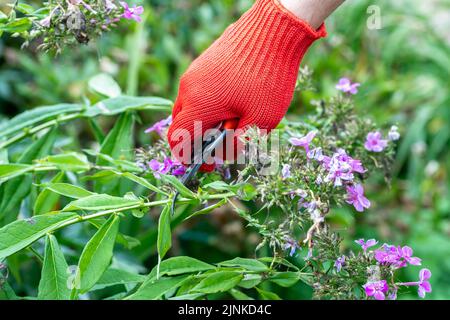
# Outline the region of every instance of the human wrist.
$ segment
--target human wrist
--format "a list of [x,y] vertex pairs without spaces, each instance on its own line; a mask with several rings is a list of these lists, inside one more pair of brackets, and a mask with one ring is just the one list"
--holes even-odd
[[297,17],[302,20],[309,24],[312,28],[317,29],[323,24],[326,18],[342,4],[345,0],[274,0],[279,2],[280,4]]

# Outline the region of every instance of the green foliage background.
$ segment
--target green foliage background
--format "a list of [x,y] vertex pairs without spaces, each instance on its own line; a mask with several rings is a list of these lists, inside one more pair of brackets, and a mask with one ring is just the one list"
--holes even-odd
[[[330,220],[346,239],[343,249],[354,247],[351,239],[374,237],[381,241],[411,246],[432,272],[433,293],[428,296],[433,299],[450,298],[450,206],[449,181],[450,163],[448,146],[450,141],[450,16],[450,0],[426,1],[411,0],[397,1],[382,0],[374,3],[381,8],[382,30],[369,30],[366,25],[367,8],[373,2],[364,0],[346,2],[328,24],[329,37],[314,45],[303,61],[314,71],[314,80],[319,90],[315,92],[297,93],[287,118],[296,119],[312,108],[308,101],[334,95],[334,85],[341,76],[347,76],[362,83],[360,92],[355,98],[361,113],[374,118],[379,123],[386,122],[399,125],[402,134],[390,190],[382,179],[375,179],[368,194],[374,206],[368,211],[355,216],[348,208],[335,210]],[[0,41],[0,121],[37,106],[65,103],[79,103],[87,98],[95,102],[101,98],[89,89],[88,82],[91,77],[103,72],[111,75],[128,95],[157,96],[175,99],[179,77],[193,59],[199,54],[234,20],[251,4],[251,0],[189,0],[152,0],[142,2],[145,7],[145,18],[143,24],[123,23],[119,28],[87,46],[68,50],[56,58],[50,54],[36,53],[32,49],[20,50],[20,40],[3,36]],[[229,212],[223,212],[213,217],[195,219],[175,231],[173,248],[169,254],[191,256],[207,262],[217,262],[237,257],[253,257],[256,234],[243,226],[238,217]],[[157,218],[138,221],[130,219],[121,225],[121,232],[138,237],[142,245],[129,252],[118,248],[116,264],[127,266],[128,270],[144,273],[156,264],[155,241]],[[27,252],[11,256],[9,263],[16,266],[11,272],[16,293],[23,295],[36,295],[41,269],[38,262],[27,258]],[[56,147],[60,149],[89,148],[96,131],[81,121],[72,123],[65,128],[66,135],[57,137]],[[76,262],[77,252],[93,234],[94,229],[78,226],[58,236],[70,265]],[[142,112],[140,124],[133,130],[137,146],[151,143],[153,138],[142,133],[147,125],[166,116],[167,112]],[[303,284],[287,289],[273,289],[284,298],[309,298],[311,293]],[[99,126],[109,133],[117,118],[109,117],[99,119]],[[29,209],[26,199],[22,204],[2,204],[17,206],[25,216]],[[410,268],[405,278],[415,281],[419,269]],[[24,150],[19,143],[13,156],[18,160]],[[412,292],[402,298],[416,298],[416,293]],[[47,247],[54,243],[49,237]]]

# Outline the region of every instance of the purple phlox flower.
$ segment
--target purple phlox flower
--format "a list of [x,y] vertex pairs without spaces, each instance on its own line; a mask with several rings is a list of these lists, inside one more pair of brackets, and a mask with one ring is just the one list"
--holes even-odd
[[374,251],[374,256],[377,261],[381,264],[385,264],[392,265],[396,267],[401,267],[405,265],[402,262],[401,254],[399,252],[398,248],[395,246],[390,245],[386,244],[382,244],[384,245],[380,248]]
[[157,179],[159,179],[161,174],[167,174],[169,173],[176,176],[183,175],[186,171],[185,167],[177,160],[173,160],[169,157],[166,157],[162,163],[155,159],[151,160],[148,164],[148,167],[153,171],[154,175]]
[[132,19],[136,21],[137,22],[141,22],[142,20],[140,16],[144,11],[144,10],[142,6],[139,6],[133,5],[133,7],[129,7],[128,3],[124,2],[120,2],[120,3],[124,9],[124,12],[122,16],[123,18],[131,20]]
[[361,160],[353,159],[351,156],[347,155],[346,151],[343,149],[338,149],[336,156],[339,161],[346,163],[351,167],[352,172],[363,173],[367,171],[363,166]]
[[398,249],[401,253],[401,257],[408,263],[411,265],[421,265],[421,259],[417,257],[412,257],[413,251],[409,246],[403,246],[402,248],[398,247]]
[[281,173],[283,179],[287,179],[287,178],[291,177],[291,173],[290,168],[291,170],[291,165],[287,164],[284,164],[282,168]]
[[369,200],[364,196],[364,189],[362,185],[361,184],[357,184],[354,186],[347,186],[347,197],[346,202],[349,204],[353,205],[355,209],[359,212],[363,212],[365,208],[370,208],[371,204]]
[[307,135],[300,138],[297,138],[293,137],[289,139],[289,141],[292,145],[300,147],[303,147],[305,150],[307,154],[309,151],[310,144],[316,135],[317,133],[316,131],[312,131],[307,134]]
[[347,155],[346,151],[342,149],[338,149],[331,158],[323,156],[322,166],[329,171],[325,179],[326,182],[333,181],[335,186],[343,186],[343,181],[348,182],[353,181],[354,177],[354,173],[362,173],[366,172],[360,160],[354,159],[351,156]]
[[289,255],[292,257],[295,253],[297,249],[300,249],[300,247],[297,242],[293,239],[289,237],[285,237],[284,239],[285,243],[282,246],[283,250],[290,250]]
[[368,133],[365,144],[364,145],[365,149],[372,152],[381,152],[387,147],[388,141],[383,139],[381,133],[378,131],[374,131],[376,132],[372,132]]
[[169,116],[168,118],[161,120],[157,122],[147,129],[145,132],[146,133],[156,132],[157,134],[161,136],[162,134],[172,122],[172,116]]
[[378,245],[378,241],[374,239],[370,239],[366,241],[363,239],[358,239],[360,240],[355,240],[355,243],[359,244],[362,248],[364,252],[366,252],[368,248],[375,246],[377,243]]
[[418,294],[421,298],[425,298],[426,293],[430,293],[432,292],[432,288],[430,283],[429,280],[431,278],[432,274],[430,270],[426,268],[420,270],[419,275],[419,280],[418,282],[414,282],[400,283],[397,285],[410,286],[418,286]]
[[342,268],[345,263],[346,258],[345,255],[341,255],[343,256],[337,258],[334,264],[335,269],[336,267],[337,272],[340,272]]
[[322,148],[318,147],[311,150],[307,153],[307,157],[310,159],[313,159],[319,162],[320,162],[324,161],[324,157],[323,153]]
[[400,139],[400,133],[398,131],[398,127],[396,126],[392,126],[388,134],[388,136],[389,140],[394,141],[396,141]]
[[430,282],[428,281],[431,277],[432,273],[429,269],[424,268],[419,272],[419,276],[418,293],[421,298],[425,298],[425,294],[427,293],[431,293],[432,292],[432,288]]
[[389,288],[387,283],[386,280],[381,280],[379,281],[369,282],[364,285],[363,287],[365,290],[366,295],[369,297],[373,296],[376,300],[385,300],[385,293],[388,292]]
[[349,93],[353,95],[358,93],[358,88],[360,85],[360,83],[352,83],[350,79],[346,78],[341,78],[336,86],[336,89],[341,91],[345,93]]

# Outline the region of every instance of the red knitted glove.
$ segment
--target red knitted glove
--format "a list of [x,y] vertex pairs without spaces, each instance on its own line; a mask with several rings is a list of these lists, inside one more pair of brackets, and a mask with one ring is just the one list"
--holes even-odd
[[[193,140],[186,141],[177,134],[177,129],[188,129],[191,139],[198,139],[194,136],[194,121],[201,121],[202,133],[228,119],[239,118],[238,128],[245,128],[251,125],[270,130],[276,127],[285,115],[292,99],[300,63],[306,51],[315,40],[326,35],[324,24],[316,31],[285,8],[276,0],[257,0],[253,7],[236,22],[227,28],[220,38],[199,57],[195,60],[181,79],[179,93],[173,109],[173,122],[168,132],[169,142],[175,157],[182,158],[183,154],[179,151],[184,143],[192,143]],[[204,171],[212,170],[215,166],[203,166]]]

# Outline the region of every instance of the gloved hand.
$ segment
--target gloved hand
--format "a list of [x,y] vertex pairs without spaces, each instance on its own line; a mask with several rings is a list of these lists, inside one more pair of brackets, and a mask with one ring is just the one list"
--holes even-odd
[[[262,129],[270,130],[276,127],[285,115],[292,99],[300,63],[305,53],[314,41],[327,35],[323,24],[316,30],[290,12],[276,0],[257,0],[253,7],[236,22],[227,28],[220,38],[215,41],[203,54],[194,61],[181,79],[178,96],[173,109],[173,122],[168,131],[168,139],[174,156],[182,161],[183,155],[179,147],[200,137],[194,136],[194,121],[200,121],[202,125],[202,134],[208,129],[213,128],[225,120],[239,118],[237,128],[245,128],[254,125]],[[192,140],[188,141],[178,137],[180,129],[187,130]],[[202,171],[211,171],[215,166],[205,165]]]

